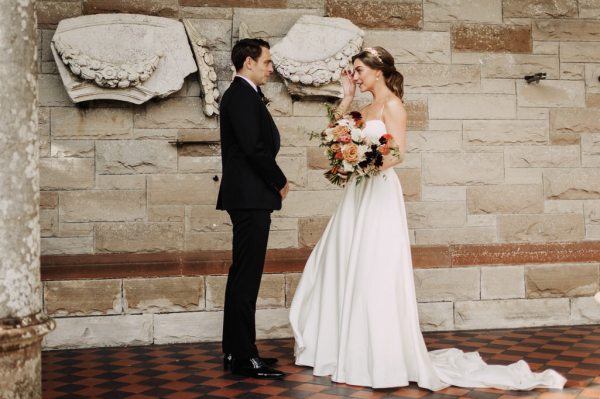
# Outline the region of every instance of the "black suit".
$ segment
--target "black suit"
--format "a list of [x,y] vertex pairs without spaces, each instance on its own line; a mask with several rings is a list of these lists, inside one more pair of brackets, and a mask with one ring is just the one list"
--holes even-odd
[[261,94],[242,78],[236,77],[222,97],[220,104],[220,122],[222,165],[222,178],[217,203],[217,209],[227,210],[233,223],[233,240],[232,263],[229,272],[226,289],[223,334],[223,351],[241,359],[258,356],[255,340],[255,308],[263,269],[270,226],[270,215],[273,210],[281,209],[281,197],[279,191],[285,186],[287,179],[275,161],[280,145],[280,138],[278,130],[268,110],[261,100]]

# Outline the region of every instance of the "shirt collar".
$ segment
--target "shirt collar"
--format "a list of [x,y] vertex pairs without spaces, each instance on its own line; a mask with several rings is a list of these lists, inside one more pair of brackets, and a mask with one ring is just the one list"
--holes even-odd
[[245,80],[247,82],[252,86],[254,90],[258,92],[258,88],[256,84],[249,79],[239,74],[235,75]]

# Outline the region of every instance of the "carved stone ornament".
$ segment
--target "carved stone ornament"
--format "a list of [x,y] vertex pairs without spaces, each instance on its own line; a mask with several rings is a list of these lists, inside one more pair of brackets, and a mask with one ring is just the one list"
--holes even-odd
[[172,19],[142,15],[124,14],[99,14],[66,19],[60,22],[52,39],[51,48],[63,82],[70,98],[75,102],[102,99],[111,99],[140,104],[154,97],[164,97],[181,89],[185,77],[197,70],[188,42],[183,24]]
[[219,113],[218,99],[220,95],[217,85],[217,75],[214,66],[214,58],[207,46],[207,39],[198,32],[189,19],[184,19],[183,22],[191,44],[196,60],[198,67],[201,90],[201,96],[203,100],[203,108],[204,112],[208,117]]
[[277,71],[284,79],[290,94],[302,97],[313,96],[334,96],[341,97],[341,87],[339,82],[343,69],[351,63],[351,57],[360,51],[363,40],[364,32],[346,19],[303,15],[294,25],[283,39],[272,47],[271,51],[273,62]]

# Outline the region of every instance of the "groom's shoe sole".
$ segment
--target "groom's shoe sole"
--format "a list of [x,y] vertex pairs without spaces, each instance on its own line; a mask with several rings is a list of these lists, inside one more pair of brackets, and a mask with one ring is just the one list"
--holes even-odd
[[[223,369],[224,371],[228,371],[230,369],[231,365],[232,359],[231,355],[225,355],[223,358]],[[275,365],[278,361],[278,359],[276,358],[265,357],[265,358],[261,357],[262,360],[269,366]]]

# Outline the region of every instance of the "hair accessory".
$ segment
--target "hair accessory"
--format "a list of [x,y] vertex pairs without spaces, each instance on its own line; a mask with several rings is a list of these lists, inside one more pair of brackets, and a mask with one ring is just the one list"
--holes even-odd
[[377,60],[383,64],[384,63],[381,58],[379,54],[376,49],[375,49],[371,47],[366,47],[368,48],[364,48],[363,50],[368,52],[377,58]]

